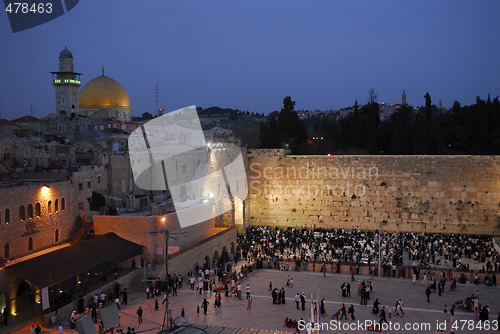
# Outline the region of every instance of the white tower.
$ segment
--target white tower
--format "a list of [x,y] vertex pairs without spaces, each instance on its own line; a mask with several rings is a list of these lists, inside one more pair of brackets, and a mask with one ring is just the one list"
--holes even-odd
[[405,106],[407,105],[406,98],[405,89],[403,90],[402,99],[402,105]]
[[73,57],[72,53],[66,48],[60,52],[59,59],[59,72],[52,72],[52,83],[56,91],[56,113],[63,115],[70,116],[72,112],[77,112],[79,105],[79,88],[81,84],[80,77],[81,73],[74,72]]

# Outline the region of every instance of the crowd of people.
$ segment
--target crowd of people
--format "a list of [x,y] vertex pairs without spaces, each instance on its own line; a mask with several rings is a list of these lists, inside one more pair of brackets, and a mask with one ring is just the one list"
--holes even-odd
[[465,271],[469,271],[469,264],[464,262],[463,258],[468,258],[472,261],[485,263],[480,271],[485,272],[498,272],[500,258],[499,254],[495,251],[492,237],[484,235],[470,235],[431,233],[401,233],[370,231],[335,229],[307,229],[259,227],[251,227],[246,229],[246,234],[239,236],[238,244],[243,258],[261,263],[265,261],[273,262],[276,269],[279,261],[295,262],[297,271],[301,268],[301,264],[312,262],[370,264],[370,272],[376,271],[379,255],[379,244],[381,261],[385,275],[395,274],[396,268],[403,265],[405,250],[413,267],[428,266],[447,266]]

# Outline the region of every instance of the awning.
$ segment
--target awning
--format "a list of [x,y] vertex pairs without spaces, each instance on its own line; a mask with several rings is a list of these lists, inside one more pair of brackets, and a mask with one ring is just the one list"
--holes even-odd
[[124,239],[113,233],[109,233],[104,235],[96,236],[91,239],[29,260],[6,267],[5,270],[17,275],[30,282],[39,288],[48,287],[65,281],[80,274],[88,271],[93,268],[112,266],[132,257],[142,254],[143,250],[142,246]]

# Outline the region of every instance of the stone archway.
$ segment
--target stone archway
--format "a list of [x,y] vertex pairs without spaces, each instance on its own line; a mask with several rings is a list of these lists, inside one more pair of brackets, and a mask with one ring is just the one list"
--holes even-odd
[[11,310],[19,315],[24,316],[36,314],[36,313],[41,311],[41,304],[36,303],[37,298],[36,287],[35,287],[27,281],[25,279],[19,286],[16,293],[15,304],[15,310]]
[[220,259],[221,262],[225,264],[226,263],[229,261],[228,252],[227,253],[227,248],[225,245],[222,249]]
[[219,253],[216,249],[216,251],[214,251],[213,256],[213,265],[216,269],[218,266],[220,258]]

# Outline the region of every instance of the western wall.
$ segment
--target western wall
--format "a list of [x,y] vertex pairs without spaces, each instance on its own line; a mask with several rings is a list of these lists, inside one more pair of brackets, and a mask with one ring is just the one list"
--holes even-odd
[[384,231],[499,234],[500,228],[500,156],[303,156],[285,155],[283,150],[252,150],[248,152],[249,176],[249,193],[250,203],[248,224],[299,228],[306,227],[338,228],[374,230],[381,226]]

